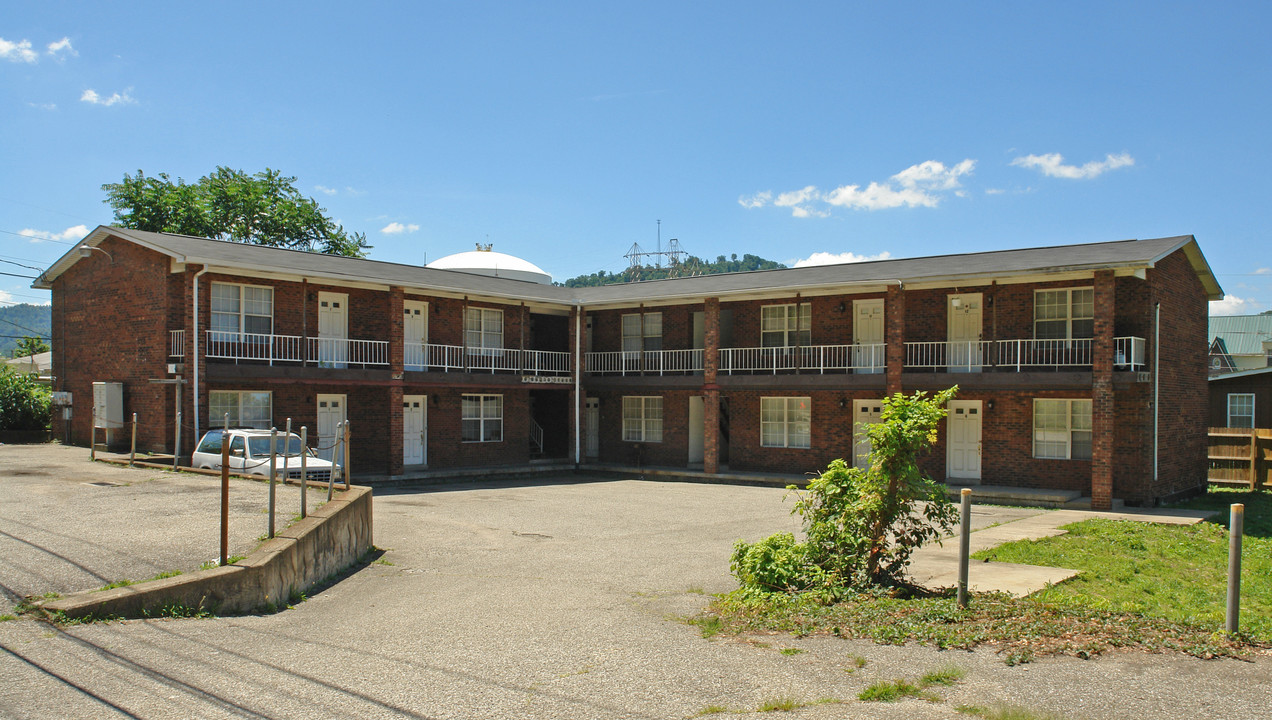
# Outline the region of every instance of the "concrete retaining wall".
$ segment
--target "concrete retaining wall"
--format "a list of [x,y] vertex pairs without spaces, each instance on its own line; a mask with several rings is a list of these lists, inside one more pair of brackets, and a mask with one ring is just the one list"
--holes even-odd
[[371,488],[353,486],[263,544],[248,557],[231,565],[108,590],[80,592],[46,603],[43,609],[73,618],[88,616],[137,618],[159,615],[165,607],[182,606],[222,614],[244,613],[286,605],[293,593],[304,592],[317,583],[353,565],[372,548],[373,515]]

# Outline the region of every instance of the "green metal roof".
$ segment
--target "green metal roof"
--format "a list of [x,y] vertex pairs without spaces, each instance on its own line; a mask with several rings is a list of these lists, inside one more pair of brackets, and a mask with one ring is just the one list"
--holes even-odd
[[1209,337],[1212,344],[1215,337],[1221,337],[1228,352],[1233,355],[1260,355],[1264,353],[1262,342],[1272,340],[1272,315],[1246,315],[1242,316],[1214,316],[1209,318]]

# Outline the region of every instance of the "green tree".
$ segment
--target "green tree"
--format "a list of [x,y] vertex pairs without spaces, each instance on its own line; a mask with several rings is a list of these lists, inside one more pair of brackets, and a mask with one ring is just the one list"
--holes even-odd
[[167,232],[363,258],[369,247],[364,234],[349,232],[329,218],[315,200],[300,193],[295,186],[296,179],[270,169],[252,175],[219,165],[215,171],[191,184],[179,178],[174,182],[165,172],[149,178],[139,169],[135,177],[125,174],[122,182],[105,184],[101,187],[107,194],[106,202],[114,212],[114,222],[121,227],[158,232]]
[[905,586],[905,570],[913,550],[951,530],[958,513],[947,497],[944,486],[932,480],[919,467],[919,458],[932,447],[947,403],[958,390],[955,386],[930,398],[921,392],[909,396],[898,394],[884,400],[881,421],[866,429],[871,443],[870,466],[865,470],[847,465],[842,459],[833,461],[825,472],[801,491],[794,485],[788,487],[799,495],[793,511],[802,515],[806,541],[797,543],[791,533],[782,533],[753,544],[738,541],[731,560],[732,571],[744,588],[766,591],[812,591],[834,600],[850,592],[875,587]]
[[28,357],[33,355],[50,351],[50,345],[41,338],[30,336],[25,336],[19,339],[18,344],[13,352],[13,358],[24,357]]
[[50,419],[51,395],[48,389],[28,375],[17,372],[6,366],[0,366],[0,431],[21,430],[41,430],[47,427]]

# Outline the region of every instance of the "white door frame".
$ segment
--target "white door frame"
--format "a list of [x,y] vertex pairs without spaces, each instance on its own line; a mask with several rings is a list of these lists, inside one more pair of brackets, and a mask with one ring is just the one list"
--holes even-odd
[[688,455],[687,460],[690,465],[703,463],[705,459],[705,398],[701,396],[690,396],[688,410]]
[[[315,398],[317,416],[316,431],[319,447],[318,456],[331,461],[333,457],[337,423],[344,423],[348,418],[347,396],[343,394],[318,394]],[[343,454],[340,460],[343,465]],[[338,403],[333,407],[332,402]]]
[[[405,466],[426,466],[428,461],[427,448],[427,395],[403,395],[403,461]],[[412,424],[407,421],[408,417],[416,413],[418,410],[418,429],[412,430]],[[408,454],[408,449],[413,442],[418,448],[418,453]],[[418,458],[417,462],[411,461]]]
[[[424,301],[410,300],[404,300],[403,335],[405,349],[404,354],[405,365],[409,368],[422,368],[427,365],[426,346],[428,342],[428,303]],[[410,346],[416,345],[415,350]]]
[[874,399],[870,400],[854,400],[852,407],[853,451],[853,466],[863,469],[868,468],[870,447],[869,439],[864,435],[862,423],[872,424],[881,421],[880,415],[882,406],[882,400]]
[[599,398],[593,397],[587,397],[585,403],[585,412],[584,416],[585,426],[585,436],[584,449],[585,457],[592,458],[599,458]]
[[979,400],[951,400],[948,404],[946,443],[947,447],[947,478],[960,480],[960,484],[979,485],[982,475],[982,459],[983,403]]
[[854,373],[870,374],[884,372],[884,350],[880,348],[860,348],[861,345],[881,345],[885,343],[886,326],[884,322],[884,298],[853,300],[853,356]]
[[983,293],[962,293],[947,295],[947,368],[949,372],[979,372],[984,359],[980,344],[983,330]]
[[347,344],[343,341],[348,339],[348,294],[320,291],[317,296],[318,310],[318,349],[317,358],[320,363],[328,363],[333,367],[342,368],[348,359]]

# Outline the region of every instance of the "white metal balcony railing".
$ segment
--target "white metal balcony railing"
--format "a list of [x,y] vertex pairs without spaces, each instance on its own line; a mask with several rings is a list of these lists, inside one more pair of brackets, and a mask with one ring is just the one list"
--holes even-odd
[[[919,369],[942,369],[955,372],[977,371],[986,367],[993,367],[998,370],[1014,370],[1018,372],[1034,368],[1089,367],[1093,365],[1093,340],[1089,338],[1061,340],[1020,339],[1011,340],[958,342],[906,342],[905,367]],[[1114,368],[1124,370],[1137,370],[1145,366],[1146,339],[1128,336],[1114,338]]]
[[886,363],[886,346],[882,344],[857,344],[853,345],[819,345],[799,347],[737,348],[724,348],[720,350],[719,373],[732,374],[736,372],[769,372],[775,374],[781,371],[797,370],[822,373],[829,371],[850,371],[867,373],[882,372]]
[[185,332],[182,328],[181,330],[170,330],[170,357],[175,358],[184,358],[185,354]]
[[321,367],[342,367],[349,364],[360,365],[389,365],[389,343],[385,341],[361,340],[338,338],[308,338],[309,348],[309,360],[315,362]]
[[275,362],[297,362],[302,360],[300,336],[271,335],[216,331],[208,330],[206,334],[206,358],[268,361],[271,365]]
[[512,372],[535,375],[569,375],[571,371],[570,353],[555,351],[523,350],[512,348],[465,348],[461,346],[428,344],[424,345],[416,343],[406,346],[404,356],[406,370],[434,370],[467,372],[471,371]]
[[586,365],[588,373],[597,374],[638,375],[642,373],[658,375],[673,374],[689,374],[702,371],[704,367],[704,349],[688,349],[682,350],[633,351],[611,351],[586,353]]
[[910,368],[944,369],[952,371],[974,371],[992,363],[991,350],[993,343],[988,341],[947,342],[943,341],[931,342],[905,342],[905,367]]

